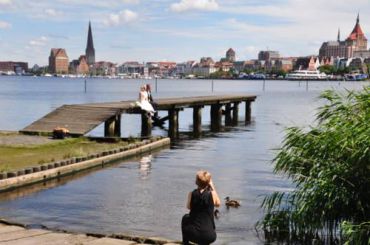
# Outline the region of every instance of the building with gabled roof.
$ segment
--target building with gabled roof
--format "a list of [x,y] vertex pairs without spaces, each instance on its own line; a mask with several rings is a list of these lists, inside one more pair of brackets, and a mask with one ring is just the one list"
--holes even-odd
[[236,60],[236,55],[235,51],[231,48],[229,48],[226,53],[226,60],[230,62],[235,62]]
[[351,53],[350,57],[352,57],[354,52],[356,51],[360,51],[367,50],[367,39],[364,34],[364,32],[363,32],[359,22],[360,22],[359,15],[357,17],[356,24],[353,30],[349,36],[347,37],[346,41],[349,51],[350,55]]
[[58,74],[68,74],[69,63],[69,59],[67,55],[66,50],[62,48],[52,48],[50,53],[49,60],[49,70],[51,73]]
[[85,55],[81,55],[78,60],[73,60],[70,64],[70,69],[71,73],[74,73],[80,75],[85,75],[89,74],[89,65],[87,64],[87,60]]
[[340,30],[338,30],[338,35],[336,41],[328,41],[323,43],[319,51],[319,55],[321,58],[325,57],[329,57],[350,58],[355,56],[359,53],[362,53],[363,51],[367,51],[367,39],[364,34],[360,25],[360,19],[358,14],[356,21],[356,23],[352,31],[347,38],[343,41],[340,40]]

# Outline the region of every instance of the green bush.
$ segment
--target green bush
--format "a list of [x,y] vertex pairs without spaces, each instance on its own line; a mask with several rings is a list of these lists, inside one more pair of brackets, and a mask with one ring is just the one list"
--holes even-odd
[[[340,238],[341,223],[345,221],[355,226],[370,221],[370,88],[366,87],[359,92],[347,91],[344,95],[333,91],[324,91],[319,98],[326,100],[325,105],[319,108],[317,116],[317,123],[306,130],[296,127],[288,128],[287,133],[282,146],[273,162],[275,163],[274,169],[275,173],[285,174],[297,187],[290,193],[276,192],[264,199],[262,206],[266,212],[262,220],[258,223],[268,235],[285,233],[287,239],[311,239],[315,238],[331,242]],[[361,227],[369,231],[369,225]]]

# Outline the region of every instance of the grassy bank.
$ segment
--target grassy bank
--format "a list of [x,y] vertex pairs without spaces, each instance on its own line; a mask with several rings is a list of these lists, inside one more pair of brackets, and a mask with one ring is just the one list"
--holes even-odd
[[128,144],[128,142],[121,141],[113,143],[100,143],[84,138],[70,138],[64,140],[52,141],[44,144],[34,145],[0,145],[0,172],[11,171],[38,165],[49,162],[57,161],[74,157],[79,157],[94,153],[112,149],[124,146]]

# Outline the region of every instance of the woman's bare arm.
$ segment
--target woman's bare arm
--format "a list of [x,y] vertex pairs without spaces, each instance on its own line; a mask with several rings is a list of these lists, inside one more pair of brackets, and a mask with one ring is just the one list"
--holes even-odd
[[214,185],[212,179],[209,184],[211,188],[212,197],[214,202],[214,205],[217,207],[219,207],[221,204],[220,200]]

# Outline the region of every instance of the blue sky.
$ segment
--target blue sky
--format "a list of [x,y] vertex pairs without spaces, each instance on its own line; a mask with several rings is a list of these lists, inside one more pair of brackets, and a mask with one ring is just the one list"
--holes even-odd
[[317,54],[320,46],[323,41],[336,39],[338,28],[341,28],[342,40],[352,31],[358,11],[360,13],[361,25],[368,38],[370,38],[370,0],[215,0],[75,0],[0,0],[0,60],[17,60],[29,62],[30,66],[34,64],[47,65],[50,48],[65,48],[70,60],[75,59],[85,52],[88,23],[91,19],[97,61],[104,60],[120,63],[127,61],[177,61],[198,60],[204,56],[210,56],[217,60],[224,55],[227,49],[231,47],[236,51],[238,61],[255,58],[259,50],[279,50],[282,56],[295,56]]

